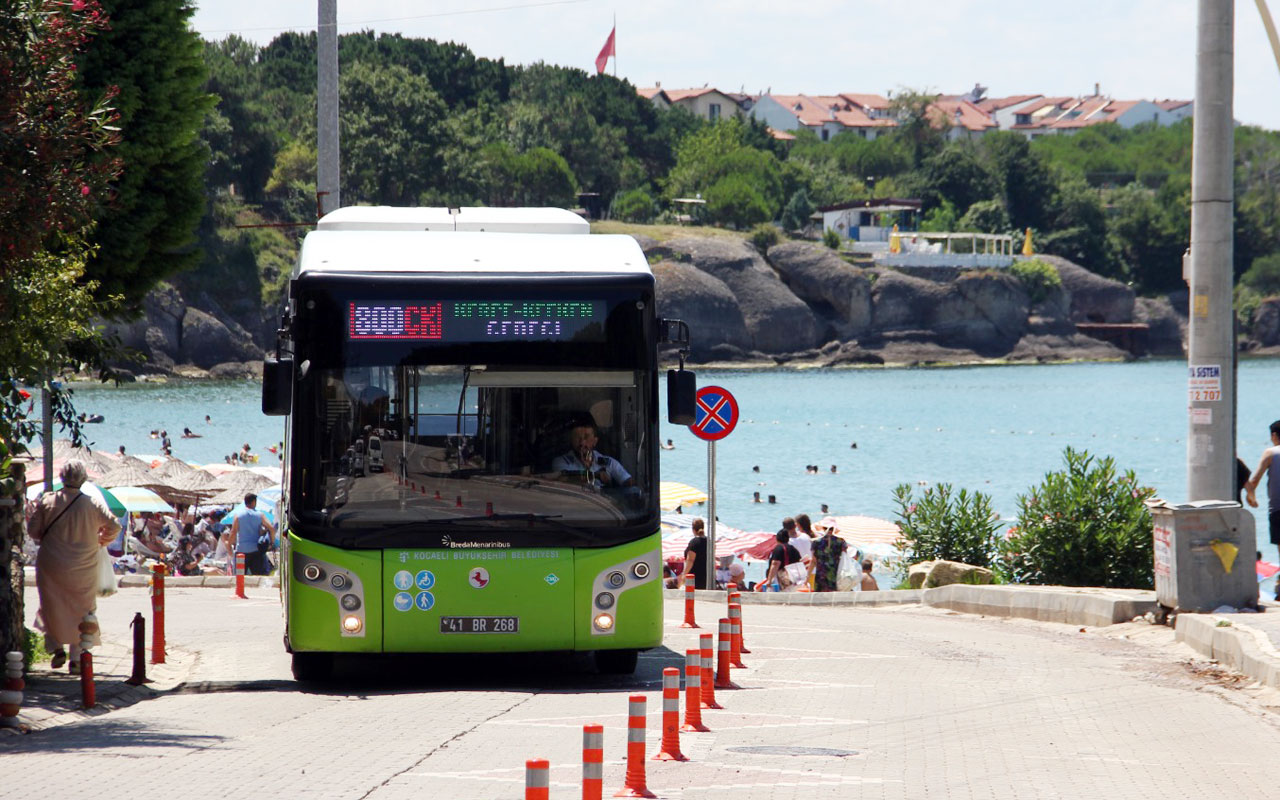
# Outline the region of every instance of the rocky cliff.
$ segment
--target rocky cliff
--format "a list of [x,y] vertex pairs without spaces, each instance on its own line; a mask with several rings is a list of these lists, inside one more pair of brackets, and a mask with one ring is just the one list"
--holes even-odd
[[[1183,353],[1186,327],[1185,297],[1179,306],[1167,299],[1136,298],[1128,286],[1096,275],[1064,259],[1040,255],[1061,275],[1062,290],[1034,305],[1021,281],[1011,273],[993,270],[906,273],[887,268],[858,268],[823,246],[807,242],[779,243],[763,253],[739,238],[682,236],[662,242],[638,235],[656,276],[659,314],[688,321],[693,332],[693,359],[701,362],[812,363],[826,365],[873,363],[913,364],[974,362],[982,360],[1037,361],[1128,358],[1132,354],[1109,342],[1079,333],[1076,323],[1145,323],[1145,351],[1159,356]],[[270,348],[272,310],[238,321],[205,295],[190,302],[169,286],[148,295],[143,319],[109,327],[126,345],[143,353],[147,362],[135,371],[199,377],[250,377],[258,375],[264,351]],[[1260,311],[1267,340],[1280,340],[1280,312],[1269,306]]]

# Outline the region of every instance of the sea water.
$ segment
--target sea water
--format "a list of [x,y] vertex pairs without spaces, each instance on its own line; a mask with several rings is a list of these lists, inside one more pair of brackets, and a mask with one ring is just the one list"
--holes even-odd
[[[698,373],[698,386],[719,385],[735,395],[740,417],[735,431],[717,443],[717,513],[723,523],[747,530],[776,530],[782,518],[804,512],[818,520],[824,502],[833,514],[864,514],[894,520],[893,487],[906,483],[917,498],[925,488],[943,483],[988,494],[1003,520],[1013,522],[1019,496],[1063,465],[1063,451],[1068,445],[1099,457],[1112,456],[1120,470],[1134,470],[1142,485],[1154,487],[1158,495],[1175,502],[1186,501],[1187,367],[1181,360],[1146,360],[1137,362],[929,368],[705,370]],[[260,413],[260,385],[254,382],[176,382],[164,384],[76,385],[74,399],[78,412],[104,415],[104,423],[85,427],[96,449],[155,455],[161,446],[148,432],[166,429],[176,456],[199,463],[219,461],[246,443],[268,463],[278,463],[266,448],[283,440],[283,420]],[[1246,359],[1238,367],[1237,451],[1252,470],[1269,441],[1268,425],[1280,417],[1280,359]],[[676,446],[660,453],[662,478],[707,488],[707,445],[684,427],[663,422],[658,435]],[[1268,539],[1265,507],[1255,512],[1260,543]],[[1274,561],[1277,549],[1267,543],[1262,551]],[[181,439],[184,426],[201,438]]]

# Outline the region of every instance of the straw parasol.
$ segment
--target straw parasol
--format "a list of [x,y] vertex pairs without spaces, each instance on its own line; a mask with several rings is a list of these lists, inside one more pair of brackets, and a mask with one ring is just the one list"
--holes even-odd
[[174,480],[190,472],[195,471],[195,467],[177,458],[168,458],[158,466],[152,469],[151,472],[154,477],[164,479],[166,483],[172,484]]
[[125,463],[117,466],[105,475],[98,481],[99,485],[108,488],[116,486],[135,486],[150,487],[156,485],[166,485],[166,481],[153,474],[150,470],[144,469],[135,464]]
[[215,480],[213,476],[202,470],[192,469],[181,475],[168,480],[165,486],[152,486],[155,492],[171,503],[197,505],[204,504],[206,499],[219,493],[223,490],[213,485]]
[[209,500],[209,504],[232,504],[243,501],[244,494],[258,491],[279,483],[264,476],[247,470],[241,470],[227,473],[215,480],[212,486],[223,490]]

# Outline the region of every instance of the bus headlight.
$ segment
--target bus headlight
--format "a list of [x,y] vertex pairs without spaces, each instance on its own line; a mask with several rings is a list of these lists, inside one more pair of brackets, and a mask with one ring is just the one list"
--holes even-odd
[[608,584],[614,588],[621,588],[625,582],[625,577],[622,572],[616,571],[609,574],[607,578]]
[[650,575],[650,568],[648,563],[642,561],[634,564],[632,568],[632,572],[636,579],[642,580]]
[[594,619],[594,624],[597,629],[603,631],[607,631],[612,629],[614,624],[614,619],[612,615],[607,613],[600,613]]
[[321,580],[324,575],[323,571],[318,565],[311,563],[305,566],[302,572],[304,578],[313,582]]
[[354,594],[346,594],[341,597],[340,603],[343,609],[349,611],[354,611],[360,608],[361,604],[360,598]]
[[356,633],[362,628],[362,622],[358,616],[352,614],[344,617],[342,621],[342,625],[344,630],[349,633]]
[[595,601],[597,607],[601,609],[608,609],[612,608],[615,602],[615,596],[608,592],[601,592],[596,596]]

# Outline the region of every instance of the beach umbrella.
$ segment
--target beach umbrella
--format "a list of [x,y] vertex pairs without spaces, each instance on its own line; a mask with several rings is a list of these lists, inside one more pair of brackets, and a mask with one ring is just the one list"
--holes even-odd
[[[90,482],[86,482],[80,487],[83,493],[96,496],[102,500],[113,514],[117,516],[123,516],[129,510],[110,491]],[[42,484],[34,484],[27,488],[27,499],[33,500],[43,494]],[[59,481],[53,484],[55,492],[62,488],[63,484]]]
[[241,491],[241,493],[254,492],[271,486],[278,485],[278,481],[248,470],[241,470],[220,475],[212,485],[220,489]]
[[670,511],[686,505],[699,504],[706,502],[708,498],[707,494],[701,490],[686,484],[668,481],[661,481],[659,485],[660,495],[660,508],[665,511]]
[[277,466],[256,466],[248,468],[248,471],[255,473],[271,479],[273,483],[278,484],[282,482],[283,478],[283,471],[281,467]]
[[133,463],[125,463],[117,466],[105,475],[98,481],[102,486],[110,488],[114,486],[138,486],[165,485],[165,481],[156,477],[149,469],[144,469]]
[[[660,525],[662,541],[662,556],[664,561],[677,561],[682,560],[692,537],[692,523],[696,516],[683,514],[663,514],[660,519]],[[761,542],[772,541],[775,535],[768,532],[747,532],[717,521],[716,530],[716,555],[718,559],[728,555],[741,556],[753,551]]]
[[236,465],[225,463],[211,463],[198,468],[212,475],[218,477],[231,472],[242,471],[248,468],[237,464]]
[[1280,566],[1263,560],[1256,560],[1255,567],[1258,582],[1262,582],[1275,576],[1280,570]]
[[117,486],[108,490],[113,497],[130,513],[156,512],[173,513],[174,508],[154,492],[146,488],[133,486]]
[[195,467],[177,458],[168,458],[158,466],[150,470],[154,476],[162,479],[167,483],[172,485],[173,480],[178,478],[190,472],[195,471]]

